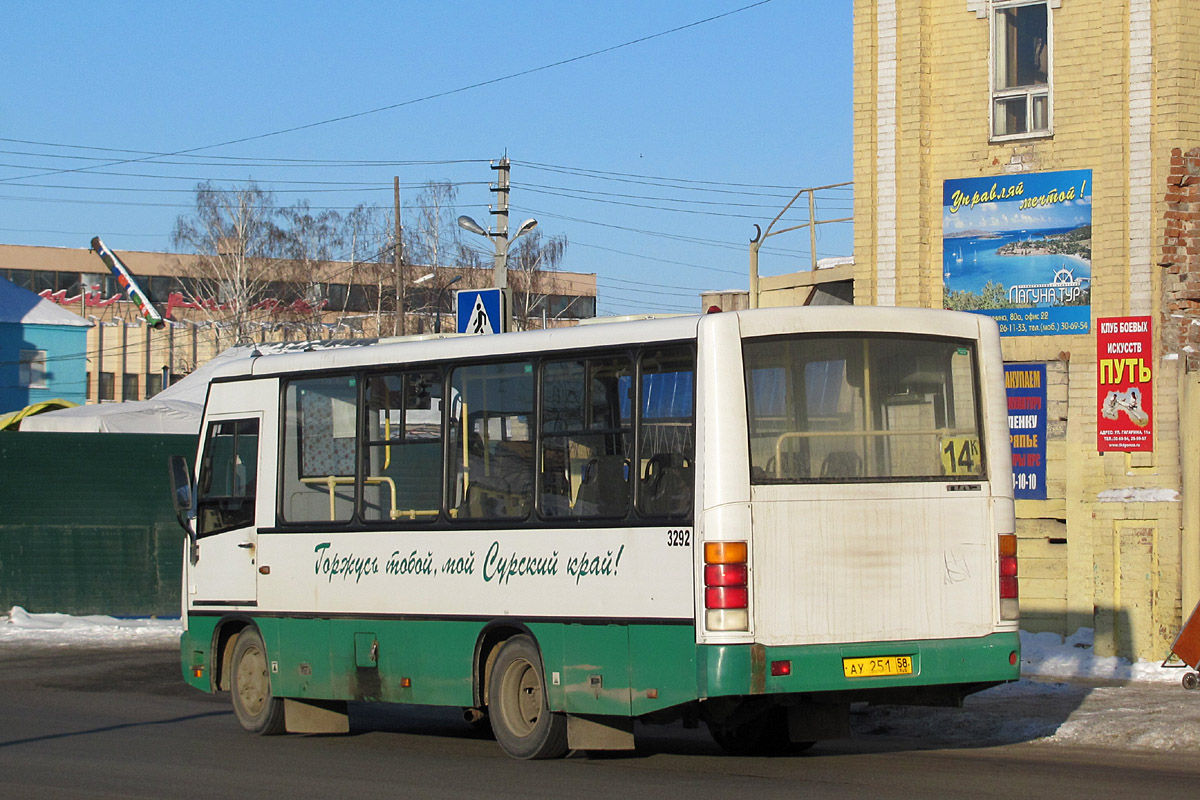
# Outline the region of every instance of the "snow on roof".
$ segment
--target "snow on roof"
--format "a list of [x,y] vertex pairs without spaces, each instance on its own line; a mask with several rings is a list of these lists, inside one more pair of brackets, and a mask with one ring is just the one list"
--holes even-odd
[[0,323],[12,323],[88,327],[93,323],[28,290],[17,286],[0,275]]

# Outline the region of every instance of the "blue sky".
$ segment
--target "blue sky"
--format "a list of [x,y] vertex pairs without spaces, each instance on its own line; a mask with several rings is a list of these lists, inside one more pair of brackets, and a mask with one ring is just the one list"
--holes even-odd
[[[6,44],[0,57],[0,243],[86,248],[95,234],[116,250],[170,250],[170,232],[200,179],[231,185],[253,178],[287,204],[305,198],[315,207],[349,208],[361,202],[391,205],[393,175],[399,175],[407,199],[427,180],[457,183],[459,212],[488,220],[490,159],[512,158],[512,223],[535,216],[543,233],[568,237],[565,269],[598,274],[601,314],[696,310],[700,289],[745,288],[749,240],[756,222],[765,226],[799,188],[851,181],[851,4],[842,0],[773,0],[741,11],[755,0],[700,0],[689,4],[615,1],[606,3],[259,2],[176,4],[71,2],[11,5],[5,13]],[[808,267],[807,231],[773,237],[760,262],[766,276]],[[817,256],[848,255],[852,249],[849,224],[823,227]],[[819,218],[851,216],[849,190],[820,193]],[[549,68],[538,69],[725,14],[721,18]],[[352,115],[350,119],[216,147],[211,146]],[[187,150],[187,155],[106,166],[110,162]],[[518,73],[526,74],[475,88],[453,91]]]

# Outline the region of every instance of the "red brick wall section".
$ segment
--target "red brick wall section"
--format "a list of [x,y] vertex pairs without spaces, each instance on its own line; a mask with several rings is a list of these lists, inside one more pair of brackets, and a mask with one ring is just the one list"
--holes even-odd
[[1200,370],[1200,148],[1194,148],[1185,153],[1178,147],[1172,150],[1166,194],[1165,230],[1160,265],[1168,271],[1163,280],[1163,318],[1161,322],[1163,348],[1166,353],[1178,353],[1185,359],[1187,371]]

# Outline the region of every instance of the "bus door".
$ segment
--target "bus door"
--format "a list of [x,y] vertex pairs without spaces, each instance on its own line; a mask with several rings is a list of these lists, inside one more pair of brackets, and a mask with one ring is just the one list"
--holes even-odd
[[196,526],[198,560],[189,564],[187,584],[187,609],[194,610],[256,605],[256,576],[257,544],[256,508],[261,420],[257,415],[246,414],[233,418],[209,418],[205,432],[196,492]]

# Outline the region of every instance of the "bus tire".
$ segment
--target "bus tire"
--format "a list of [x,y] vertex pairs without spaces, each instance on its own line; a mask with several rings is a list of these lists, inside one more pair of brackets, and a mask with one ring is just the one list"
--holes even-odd
[[488,691],[488,715],[495,738],[506,754],[519,759],[549,759],[564,756],[568,749],[566,716],[549,711],[545,687],[544,670],[538,648],[529,636],[517,635],[503,643],[492,667]]
[[233,651],[230,687],[233,707],[238,721],[246,731],[260,735],[277,735],[285,732],[284,700],[273,696],[270,685],[267,654],[261,635],[254,627],[248,627],[239,634]]

